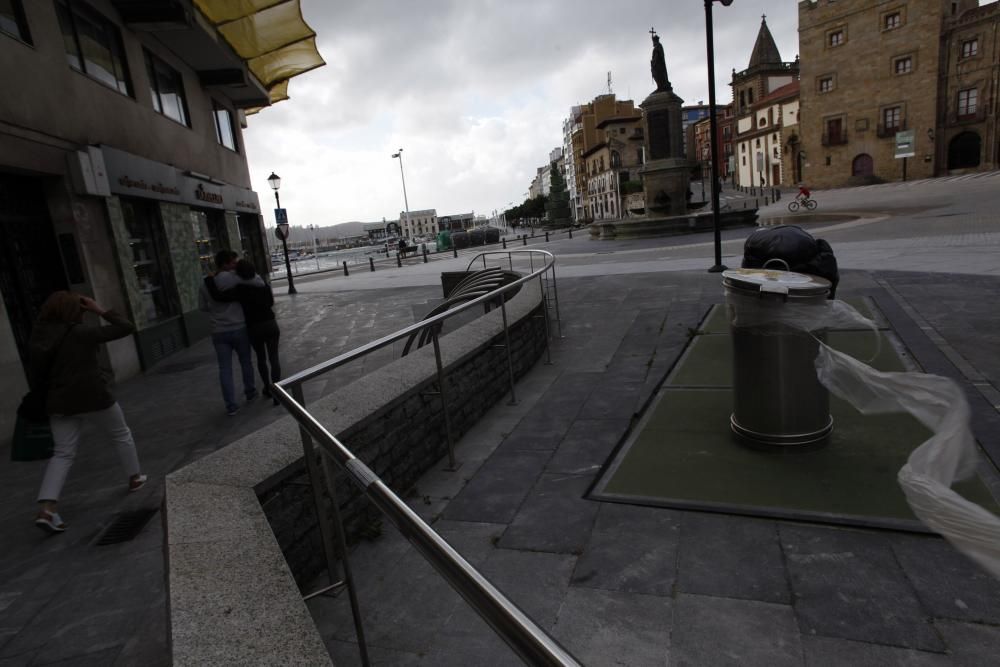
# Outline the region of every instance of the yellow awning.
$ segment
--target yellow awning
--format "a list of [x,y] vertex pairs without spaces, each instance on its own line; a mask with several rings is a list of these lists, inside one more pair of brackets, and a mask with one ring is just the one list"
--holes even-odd
[[[240,57],[245,60],[249,69],[267,90],[272,104],[288,98],[287,89],[288,79],[326,64],[316,46],[315,33],[304,21],[299,0],[194,0],[196,6],[217,28],[223,37]],[[246,113],[254,113],[260,109],[250,109]]]

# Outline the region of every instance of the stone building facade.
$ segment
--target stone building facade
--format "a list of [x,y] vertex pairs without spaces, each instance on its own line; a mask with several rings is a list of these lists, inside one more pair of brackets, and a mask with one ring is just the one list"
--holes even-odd
[[945,16],[939,87],[942,92],[939,108],[935,163],[951,174],[965,171],[995,169],[1000,168],[1000,137],[998,131],[1000,68],[1000,4],[994,3]]
[[[596,220],[628,218],[629,213],[623,202],[623,198],[639,188],[640,178],[638,172],[643,162],[644,133],[641,114],[632,116],[606,119],[597,125],[601,141],[583,154],[585,168],[587,172],[586,196],[584,202],[584,211],[587,218]],[[632,197],[630,208],[642,208],[641,202]]]
[[438,232],[438,221],[435,209],[409,211],[408,216],[405,211],[400,212],[399,223],[403,237],[409,240],[417,238],[427,238],[435,236]]
[[[944,40],[946,24],[977,6],[976,0],[838,0],[806,0],[799,3],[799,29],[801,60],[801,148],[804,180],[814,187],[830,187],[903,179],[930,177],[947,169],[938,143],[940,118],[951,103],[942,91],[940,68],[951,48]],[[906,159],[896,158],[896,133],[912,131],[914,156]]]
[[603,141],[603,132],[597,126],[610,118],[628,118],[641,115],[642,111],[636,107],[632,100],[617,100],[613,93],[596,96],[592,102],[572,107],[570,117],[564,123],[564,147],[563,156],[568,189],[571,195],[570,204],[576,221],[588,220],[590,213],[585,201],[587,194],[587,182],[590,176],[585,166],[584,153],[589,151]]
[[733,94],[732,144],[736,184],[744,186],[773,186],[786,185],[794,181],[793,171],[785,167],[785,156],[789,138],[795,134],[792,129],[798,122],[800,64],[798,60],[784,62],[764,18],[761,23],[747,69],[739,72],[733,71],[731,86]]

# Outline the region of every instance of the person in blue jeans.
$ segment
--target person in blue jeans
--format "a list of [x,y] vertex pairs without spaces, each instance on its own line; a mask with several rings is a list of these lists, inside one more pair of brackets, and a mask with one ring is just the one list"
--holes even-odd
[[[219,369],[220,386],[228,415],[233,416],[239,412],[240,406],[236,401],[233,378],[232,355],[236,353],[241,368],[243,388],[247,402],[253,401],[257,396],[251,352],[251,346],[242,308],[238,302],[220,302],[213,299],[203,283],[199,291],[199,310],[209,314],[212,325],[212,340],[216,351]],[[239,258],[238,254],[230,250],[223,250],[216,253],[215,260],[218,271],[214,278],[217,288],[223,291],[232,288],[240,282],[234,271]]]

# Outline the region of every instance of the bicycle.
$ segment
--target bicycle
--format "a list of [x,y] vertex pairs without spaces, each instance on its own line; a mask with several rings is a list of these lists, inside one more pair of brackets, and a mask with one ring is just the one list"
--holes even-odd
[[814,199],[807,197],[800,196],[795,197],[788,205],[788,210],[794,213],[798,211],[800,207],[804,207],[808,210],[811,211],[816,209],[818,204]]

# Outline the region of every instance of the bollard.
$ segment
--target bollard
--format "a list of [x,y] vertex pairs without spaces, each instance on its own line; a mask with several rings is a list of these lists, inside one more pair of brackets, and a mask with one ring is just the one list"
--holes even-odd
[[343,271],[345,276],[349,276],[348,266],[346,261],[343,261]]
[[400,253],[396,252],[397,267],[401,267],[402,266]]
[[369,256],[370,271],[373,272],[375,271],[374,262],[373,258]]
[[759,199],[755,198],[755,208],[759,208]]
[[423,262],[426,263],[428,262],[428,254],[426,246],[426,244],[422,244]]
[[545,231],[545,241],[548,242],[549,242],[549,232],[547,231]]
[[456,258],[458,257],[457,252],[457,246],[455,245],[453,245],[453,257]]
[[527,236],[526,234],[522,236],[523,245],[526,246],[527,244]]
[[568,236],[571,240],[572,238],[572,227],[568,228]]
[[506,238],[503,238],[502,241],[502,247],[503,249],[507,249]]

